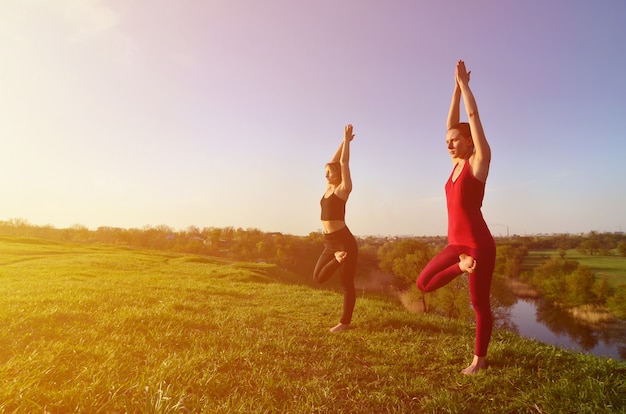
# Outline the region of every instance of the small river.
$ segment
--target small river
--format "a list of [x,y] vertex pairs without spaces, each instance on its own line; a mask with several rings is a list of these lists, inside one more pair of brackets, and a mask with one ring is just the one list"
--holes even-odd
[[540,300],[519,298],[515,304],[510,308],[510,321],[517,333],[523,337],[535,339],[548,344],[555,345],[562,348],[586,353],[601,357],[609,357],[619,360],[626,361],[626,329],[625,325],[593,328],[579,323],[568,314]]

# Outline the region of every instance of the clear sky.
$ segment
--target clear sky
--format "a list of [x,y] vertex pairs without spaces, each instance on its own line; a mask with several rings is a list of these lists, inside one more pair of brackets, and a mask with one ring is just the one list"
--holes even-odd
[[346,221],[354,235],[446,235],[444,184],[452,168],[445,144],[445,124],[453,86],[456,60],[465,60],[493,157],[482,211],[494,235],[601,231],[626,231],[626,3],[622,0],[430,1],[380,0],[1,0],[0,5],[0,221],[18,217],[36,225],[138,228],[165,225],[181,231],[189,226],[251,228],[302,235],[319,230],[319,200],[325,188],[324,166],[341,142],[344,124],[354,124],[351,165],[354,188],[348,203]]

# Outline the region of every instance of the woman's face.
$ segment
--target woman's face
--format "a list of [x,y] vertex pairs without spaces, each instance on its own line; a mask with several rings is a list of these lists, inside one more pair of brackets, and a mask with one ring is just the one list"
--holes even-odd
[[326,167],[326,171],[325,175],[326,179],[329,184],[338,185],[341,181],[341,176],[340,172],[336,166],[331,165],[327,165]]
[[468,158],[471,154],[473,150],[473,143],[470,137],[466,137],[462,135],[457,129],[452,129],[447,132],[446,137],[446,142],[449,153],[452,159],[459,158]]

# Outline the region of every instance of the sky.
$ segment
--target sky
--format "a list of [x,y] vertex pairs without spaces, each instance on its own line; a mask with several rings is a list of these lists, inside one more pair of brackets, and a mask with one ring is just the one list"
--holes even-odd
[[325,189],[324,168],[342,141],[344,124],[354,124],[350,163],[354,187],[347,204],[346,224],[356,236],[446,236],[447,224],[444,185],[453,167],[445,146],[446,119],[454,84],[454,67],[459,58],[465,61],[492,156],[482,212],[495,236],[626,231],[626,24],[626,2],[619,0],[433,1],[422,0],[177,0],[1,0],[0,5],[0,220],[23,219],[34,225],[139,228],[165,225],[177,230],[194,227],[230,227],[300,235],[321,231],[319,201]]

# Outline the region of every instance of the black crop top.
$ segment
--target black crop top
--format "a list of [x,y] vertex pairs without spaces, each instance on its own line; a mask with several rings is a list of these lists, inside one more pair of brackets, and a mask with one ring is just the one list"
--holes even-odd
[[324,195],[320,201],[321,209],[321,220],[327,221],[330,220],[345,220],[345,211],[346,201],[338,197],[336,194],[332,193],[327,199]]

